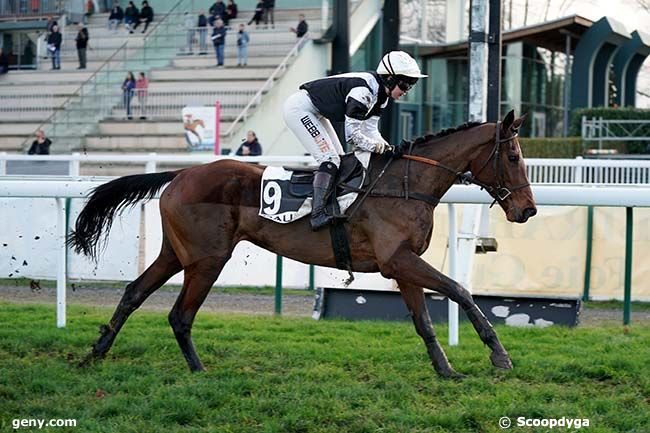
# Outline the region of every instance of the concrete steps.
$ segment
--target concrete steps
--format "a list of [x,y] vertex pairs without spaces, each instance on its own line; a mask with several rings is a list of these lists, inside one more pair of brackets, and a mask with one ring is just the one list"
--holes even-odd
[[[179,115],[179,119],[174,121],[123,121],[107,120],[99,123],[99,135],[108,136],[106,135],[117,136],[167,136],[171,135],[178,136],[184,134],[183,130],[182,121]],[[221,122],[221,132],[225,133],[233,122]]]
[[164,69],[155,69],[150,72],[152,81],[173,81],[178,82],[201,81],[246,81],[254,80],[265,81],[274,72],[275,68],[219,68],[214,67],[210,68],[186,68]]

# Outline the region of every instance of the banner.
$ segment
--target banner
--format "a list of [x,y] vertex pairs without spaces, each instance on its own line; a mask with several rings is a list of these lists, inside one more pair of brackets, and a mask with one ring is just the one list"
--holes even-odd
[[[490,212],[490,236],[498,240],[498,253],[476,254],[472,274],[472,292],[476,294],[489,295],[509,294],[523,296],[536,295],[581,297],[584,289],[585,266],[587,237],[587,208],[568,206],[539,206],[537,215],[524,224],[509,223],[500,207],[496,206]],[[625,251],[625,208],[607,208],[599,207],[594,209],[593,252],[592,256],[590,298],[595,299],[623,299]],[[650,255],[650,209],[634,208],[632,282],[632,300],[650,301],[650,261],[645,259]],[[448,226],[447,205],[437,207],[435,214],[435,229],[429,249],[424,253],[423,258],[435,268],[448,274],[449,261],[447,248]],[[463,205],[457,205],[458,223],[462,220]]]
[[188,146],[188,150],[197,151],[214,150],[215,155],[219,153],[219,108],[217,103],[217,106],[207,107],[208,106],[192,107],[186,107],[182,109],[183,128],[186,142]]

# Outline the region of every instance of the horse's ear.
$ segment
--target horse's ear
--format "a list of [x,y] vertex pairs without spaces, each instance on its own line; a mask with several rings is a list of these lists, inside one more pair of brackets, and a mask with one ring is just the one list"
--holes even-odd
[[524,113],[523,115],[515,120],[514,121],[512,125],[512,129],[514,130],[518,130],[521,126],[525,120],[527,116],[527,113]]
[[512,125],[515,118],[514,115],[514,110],[511,110],[505,117],[502,123],[502,126],[504,131],[508,131]]

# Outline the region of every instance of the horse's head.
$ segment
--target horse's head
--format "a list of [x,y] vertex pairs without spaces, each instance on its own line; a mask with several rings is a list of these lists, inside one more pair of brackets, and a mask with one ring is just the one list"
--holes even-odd
[[514,109],[507,114],[502,122],[497,122],[490,141],[491,145],[484,146],[484,150],[470,163],[470,170],[474,176],[486,189],[505,211],[508,221],[513,222],[523,223],[536,214],[537,210],[526,172],[526,169],[518,140],[518,130],[525,119],[525,115],[515,119]]

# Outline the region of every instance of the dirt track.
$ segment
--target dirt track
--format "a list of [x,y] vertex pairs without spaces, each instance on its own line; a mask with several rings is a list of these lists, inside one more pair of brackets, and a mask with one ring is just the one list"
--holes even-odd
[[[201,309],[202,312],[220,312],[269,315],[274,312],[274,299],[273,295],[239,294],[224,293],[215,289],[207,298]],[[123,289],[111,288],[89,288],[85,287],[68,290],[67,300],[69,304],[75,304],[114,308],[120,300]],[[0,288],[0,301],[32,303],[56,303],[56,290],[52,288],[44,288],[40,290],[32,291],[28,286],[4,285]],[[622,312],[618,309],[584,309],[581,313],[580,322],[582,326],[598,326],[604,324],[622,324]],[[312,312],[313,302],[313,295],[291,295],[283,297],[283,315],[310,317]],[[169,290],[158,290],[142,306],[142,310],[168,312],[178,296],[178,292]],[[650,325],[650,311],[632,312],[632,323],[642,322]]]

